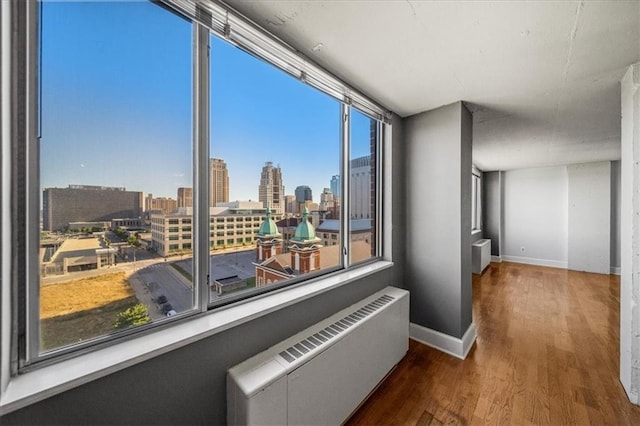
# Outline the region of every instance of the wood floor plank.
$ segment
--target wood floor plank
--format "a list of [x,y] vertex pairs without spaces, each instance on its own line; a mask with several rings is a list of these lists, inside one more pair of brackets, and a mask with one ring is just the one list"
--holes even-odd
[[566,424],[571,425],[640,424],[640,408],[630,403],[619,382],[619,277],[585,273],[505,262],[500,264],[493,263],[482,276],[473,276],[473,316],[478,335],[475,345],[466,360],[462,361],[414,341],[410,341],[409,352],[396,369],[347,423],[351,425],[391,424],[400,425],[485,424],[495,425],[512,424]]

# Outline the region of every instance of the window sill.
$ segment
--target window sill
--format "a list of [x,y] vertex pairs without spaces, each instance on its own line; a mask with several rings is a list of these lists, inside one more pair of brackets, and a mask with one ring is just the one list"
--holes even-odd
[[0,415],[16,410],[160,355],[232,328],[275,311],[282,309],[364,277],[391,267],[394,263],[387,261],[379,261],[307,282],[305,284],[270,293],[262,297],[215,310],[190,320],[167,326],[157,331],[104,348],[31,371],[11,378],[9,384],[0,397]]

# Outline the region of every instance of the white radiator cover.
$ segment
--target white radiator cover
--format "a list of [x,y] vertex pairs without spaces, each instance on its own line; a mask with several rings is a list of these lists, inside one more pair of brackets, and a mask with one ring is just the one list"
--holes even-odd
[[472,244],[472,272],[476,274],[481,274],[484,270],[491,262],[491,239],[481,239]]
[[409,292],[393,287],[388,287],[343,310],[230,369],[227,378],[227,422],[232,425],[257,424],[263,425],[340,424],[352,414],[388,373],[404,356],[408,350],[409,324]]

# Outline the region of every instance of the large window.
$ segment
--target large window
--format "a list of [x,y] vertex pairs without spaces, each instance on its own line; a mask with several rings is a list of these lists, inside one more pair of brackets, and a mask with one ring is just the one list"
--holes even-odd
[[349,269],[380,257],[381,152],[385,112],[362,96],[269,37],[210,3],[164,0],[157,2],[68,2],[28,0],[38,5],[37,22],[29,39],[40,50],[31,59],[30,70],[38,77],[24,85],[28,100],[36,106],[27,122],[27,157],[37,162],[35,173],[24,161],[30,210],[22,227],[27,243],[22,254],[26,261],[18,327],[22,365],[28,365],[82,348],[101,345],[122,336],[149,331],[175,319],[208,314],[223,305],[251,298],[273,290]]
[[[284,73],[273,66],[212,35],[211,40],[211,86],[210,191],[216,198],[210,199],[211,215],[225,217],[227,222],[244,221],[259,213],[259,229],[252,232],[256,237],[255,243],[249,238],[227,239],[223,245],[211,244],[211,301],[215,302],[297,279],[317,270],[328,270],[343,264],[340,247],[325,247],[315,231],[329,226],[340,234],[340,205],[337,197],[321,202],[320,195],[329,188],[331,176],[339,172],[341,151],[340,124],[340,103],[334,99]],[[229,235],[239,235],[243,233],[232,223],[226,227],[233,230]]]
[[377,158],[379,133],[378,122],[354,109],[351,109],[349,180],[350,243],[350,258],[353,263],[368,259],[377,254],[376,236],[377,176]]
[[[194,307],[191,270],[185,267],[177,273],[176,253],[185,253],[175,241],[188,242],[192,237],[179,229],[176,196],[177,187],[192,187],[191,109],[192,23],[147,2],[88,3],[43,1],[41,7],[40,24],[42,31],[40,84],[41,90],[40,182],[42,217],[39,252],[39,284],[33,281],[35,300],[30,301],[39,313],[39,320],[31,330],[32,358],[41,354],[165,318],[167,313],[186,312]],[[151,221],[159,224],[157,232],[151,232]]]

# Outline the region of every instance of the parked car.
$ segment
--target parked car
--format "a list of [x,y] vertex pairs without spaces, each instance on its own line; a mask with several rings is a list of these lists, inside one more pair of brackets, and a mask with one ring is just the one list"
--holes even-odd
[[161,295],[157,297],[156,302],[161,305],[167,303],[168,300],[166,296],[165,295]]
[[165,315],[168,317],[170,317],[176,315],[177,313],[176,311],[172,309],[173,310],[168,311]]
[[173,306],[171,304],[167,303],[162,306],[162,312],[165,314],[169,313],[168,312],[173,310]]

